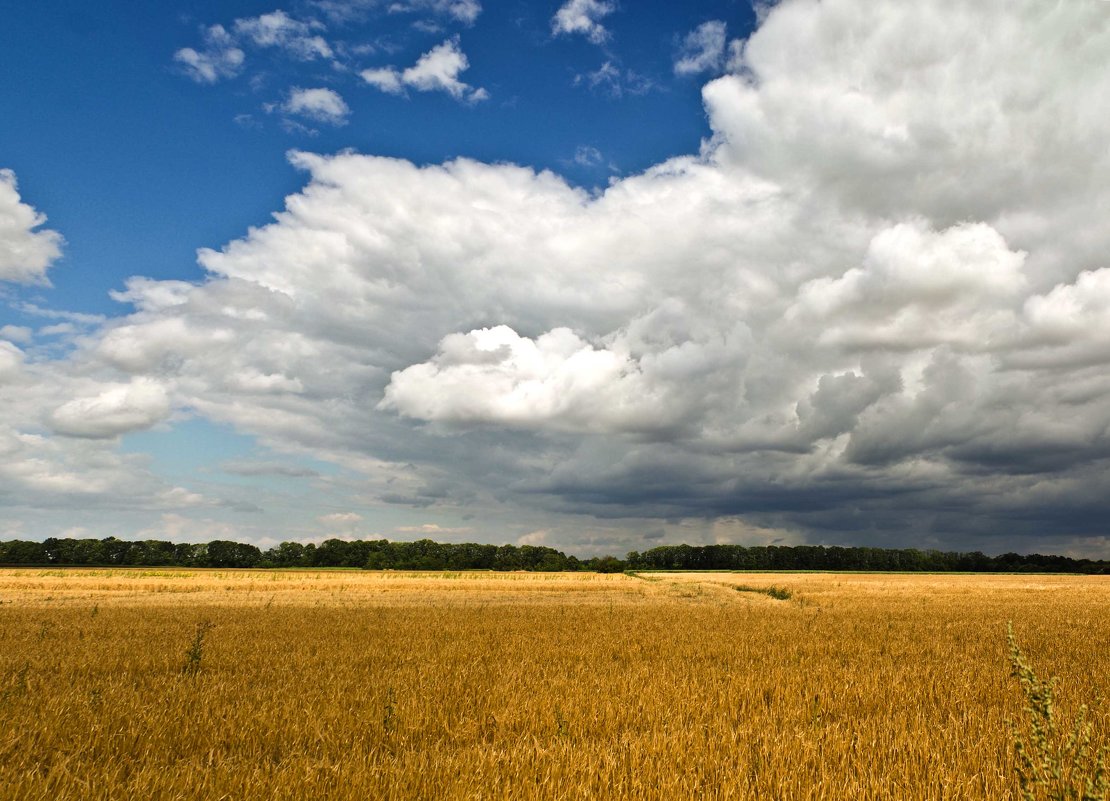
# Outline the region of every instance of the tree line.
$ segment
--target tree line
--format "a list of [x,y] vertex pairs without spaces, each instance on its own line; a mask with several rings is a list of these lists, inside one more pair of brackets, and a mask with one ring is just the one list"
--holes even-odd
[[948,552],[932,550],[800,545],[796,546],[765,546],[713,545],[703,546],[675,545],[657,547],[641,553],[633,551],[626,558],[627,568],[635,570],[795,570],[900,572],[905,571],[950,572],[1041,572],[1110,574],[1110,561],[1099,561],[1054,555],[1006,553],[994,557],[978,552]]
[[413,542],[327,540],[318,545],[286,542],[264,551],[254,545],[222,540],[196,544],[186,544],[155,540],[130,541],[110,537],[103,539],[49,538],[41,542],[14,540],[0,543],[0,565],[69,566],[122,566],[231,568],[348,567],[373,569],[424,570],[461,569],[555,571],[593,570],[597,568],[598,559],[580,560],[547,546],[437,543],[427,539]]
[[825,546],[668,545],[628,554],[624,560],[609,555],[582,560],[546,546],[463,543],[438,543],[428,539],[412,542],[327,540],[318,545],[286,541],[265,551],[253,545],[224,540],[186,544],[155,540],[131,541],[110,537],[103,539],[49,538],[41,542],[16,540],[0,542],[0,566],[114,566],[248,568],[336,567],[409,570],[582,571],[615,572],[625,570],[776,570],[980,572],[1040,572],[1110,574],[1110,562],[1051,555],[1006,553],[998,556],[934,550]]

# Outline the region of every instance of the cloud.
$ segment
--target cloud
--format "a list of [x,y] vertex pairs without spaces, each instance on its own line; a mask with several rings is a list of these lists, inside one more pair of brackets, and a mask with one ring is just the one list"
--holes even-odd
[[293,87],[286,101],[280,107],[286,114],[302,116],[312,120],[338,126],[346,124],[350,109],[340,95],[333,90],[325,88],[304,89],[299,87]]
[[320,474],[312,469],[276,461],[238,460],[231,460],[220,463],[220,469],[231,474],[246,476],[274,476],[298,478],[303,477],[316,477]]
[[257,47],[266,48],[278,48],[297,60],[306,61],[331,58],[333,54],[331,47],[324,38],[313,32],[323,26],[316,26],[292,18],[281,9],[257,17],[236,19],[233,28],[236,34],[246,39]]
[[740,72],[744,67],[744,54],[745,40],[735,39],[728,42],[725,69],[729,72]]
[[703,23],[684,37],[674,63],[674,72],[678,75],[694,75],[707,72],[715,73],[720,71],[724,62],[726,35],[726,25],[723,21],[712,20]]
[[[356,476],[340,509],[398,504],[500,520],[507,540],[543,530],[590,548],[643,547],[642,532],[665,528],[667,538],[693,536],[672,521],[697,521],[698,536],[958,548],[1099,549],[1108,512],[1104,480],[1110,464],[1110,231],[1102,219],[1110,198],[1110,61],[1096,4],[1052,8],[990,0],[946,10],[927,4],[799,1],[774,5],[738,54],[737,72],[712,80],[702,89],[711,132],[699,153],[669,160],[590,195],[547,171],[461,159],[434,166],[352,153],[290,155],[307,180],[270,222],[215,250],[201,249],[202,283],[133,281],[121,295],[134,309],[76,336],[67,358],[43,364],[7,342],[0,397],[11,409],[0,444],[3,485],[35,501],[136,490],[150,509],[169,503],[171,491],[97,439],[186,410],[256,437],[271,450],[335,463]],[[445,91],[463,70],[429,63],[420,81]],[[79,428],[66,437],[44,435],[42,410],[68,410],[53,423]],[[164,387],[165,399],[128,400],[142,381]],[[458,65],[450,39],[437,64]]]
[[241,535],[235,527],[224,522],[208,518],[196,519],[174,512],[168,512],[160,515],[158,522],[138,531],[132,539],[139,540],[166,540],[177,543],[205,543],[215,540],[236,540]]
[[629,430],[673,424],[662,405],[654,401],[650,378],[642,373],[652,369],[633,362],[626,353],[594,348],[566,328],[555,329],[531,341],[505,326],[445,337],[434,360],[394,373],[379,407],[420,419],[456,423],[493,423],[510,426],[544,426],[572,430]]
[[364,81],[384,92],[391,94],[403,94],[405,90],[401,73],[391,68],[364,69],[360,74]]
[[129,383],[104,387],[96,395],[76,398],[58,407],[50,415],[50,424],[55,431],[64,435],[97,439],[113,437],[132,431],[148,428],[168,416],[170,409],[169,395],[163,386],[149,379],[139,378]]
[[317,31],[324,29],[322,24],[299,21],[280,10],[256,17],[236,19],[230,30],[218,24],[202,29],[203,46],[199,49],[187,47],[177,50],[173,57],[187,75],[198,83],[211,84],[239,75],[245,66],[246,58],[243,46],[249,45],[259,48],[274,48],[299,61],[310,61],[333,58],[334,54],[330,45]]
[[389,13],[431,13],[452,18],[467,25],[473,24],[482,11],[482,5],[476,0],[405,0],[401,2],[394,2],[389,5]]
[[598,21],[614,12],[616,7],[614,3],[603,0],[567,0],[557,11],[551,21],[553,35],[583,34],[592,43],[601,44],[610,37],[609,31]]
[[0,327],[0,339],[4,339],[14,343],[23,344],[29,343],[32,339],[33,335],[31,329],[23,326],[17,326],[8,324]]
[[[122,514],[193,507],[205,504],[201,494],[168,484],[148,471],[141,458],[116,452],[110,441],[86,438],[51,437],[19,430],[19,408],[6,398],[10,412],[0,428],[0,477],[4,489],[0,494],[0,505],[7,509],[37,510],[39,515],[86,514],[92,509],[116,510]],[[104,535],[118,530],[118,519]],[[61,518],[71,526],[73,516]]]
[[382,9],[391,14],[426,14],[449,18],[467,25],[473,24],[482,11],[482,7],[478,0],[396,0],[390,3],[383,0],[312,0],[311,7],[318,10],[331,21],[342,24],[364,19],[372,13]]
[[457,39],[445,41],[420,57],[415,65],[403,71],[401,78],[404,83],[421,91],[445,91],[458,99],[470,88],[456,77],[470,66],[466,57],[461,51]]
[[22,372],[24,360],[24,353],[15,345],[10,342],[4,341],[0,341],[0,380],[10,376],[15,376]]
[[949,344],[966,350],[988,350],[1014,329],[1014,301],[1026,286],[1022,269],[1026,254],[1011,251],[998,231],[983,223],[958,225],[941,232],[928,230],[922,221],[900,224],[878,232],[869,244],[861,266],[850,269],[838,278],[817,278],[801,286],[797,301],[785,314],[786,319],[821,327],[821,343],[907,351]]
[[186,74],[198,83],[213,84],[224,78],[229,78],[237,76],[244,65],[245,54],[237,45],[234,37],[222,25],[213,25],[203,31],[204,47],[199,51],[188,47],[177,50],[174,55],[174,60],[181,64]]
[[49,319],[63,320],[78,326],[91,326],[104,323],[106,319],[105,315],[74,312],[63,310],[46,308],[30,302],[21,302],[15,305],[20,312],[27,315]]
[[[101,526],[102,536],[119,532],[115,525],[140,520],[154,511],[179,509],[208,503],[201,494],[171,483],[151,473],[147,457],[118,451],[119,435],[160,423],[171,407],[170,390],[154,379],[139,375],[120,381],[118,373],[107,373],[86,362],[76,364],[64,358],[48,359],[41,353],[24,354],[14,342],[0,342],[0,405],[5,409],[0,424],[0,506],[8,517],[17,509],[35,520],[35,533],[71,527],[76,513],[86,520],[90,510],[114,510],[112,526]],[[71,353],[76,344],[63,335],[64,352]]]
[[473,531],[473,528],[468,526],[456,527],[446,527],[433,523],[427,523],[415,526],[399,526],[395,528],[395,531],[403,533],[418,533],[430,536],[437,536],[459,534],[463,534]]
[[62,236],[55,231],[40,228],[46,221],[46,217],[21,200],[15,175],[10,169],[0,169],[0,280],[24,284],[49,284],[46,275],[48,268],[61,256]]
[[443,91],[457,99],[473,103],[488,99],[488,92],[482,88],[474,88],[459,80],[458,76],[469,68],[469,61],[461,49],[458,36],[441,43],[422,55],[414,65],[401,71],[389,67],[364,70],[361,75],[364,81],[387,93],[401,94],[407,86],[422,92]]
[[551,532],[547,530],[535,530],[527,533],[517,538],[516,545],[541,546],[547,545],[550,541]]
[[625,94],[634,95],[644,94],[652,89],[654,85],[651,80],[630,69],[623,70],[611,61],[605,61],[597,70],[575,76],[574,85],[587,85],[591,90],[603,92],[614,98],[622,98]]
[[1020,349],[1016,348],[1004,357],[1004,364],[1015,367],[1035,367],[1066,366],[1078,368],[1103,364],[1110,358],[1106,345],[1110,327],[1110,268],[1081,272],[1074,282],[1058,284],[1045,294],[1028,297],[1024,302],[1020,315],[1022,323]]
[[604,161],[603,155],[597,148],[590,146],[583,145],[576,148],[573,162],[581,166],[588,167],[595,167],[601,165]]
[[362,515],[352,512],[345,513],[334,513],[328,514],[318,517],[319,521],[327,524],[336,525],[344,525],[357,523],[363,520]]

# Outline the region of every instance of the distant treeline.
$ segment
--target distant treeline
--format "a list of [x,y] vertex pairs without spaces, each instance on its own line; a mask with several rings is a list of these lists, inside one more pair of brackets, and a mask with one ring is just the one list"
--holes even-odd
[[992,557],[979,552],[962,553],[931,550],[825,546],[760,546],[716,545],[700,546],[679,545],[657,547],[641,553],[633,551],[626,556],[627,568],[635,570],[788,570],[877,571],[982,572],[1042,572],[1110,574],[1110,562],[1051,555],[1007,553]]
[[597,559],[580,560],[549,547],[475,544],[446,544],[425,540],[411,542],[327,540],[319,545],[286,542],[264,551],[253,545],[221,540],[200,544],[178,544],[159,540],[127,541],[110,537],[102,540],[49,538],[42,542],[18,541],[0,542],[0,565],[110,566],[168,566],[222,568],[351,567],[375,569],[424,570],[459,569],[558,571],[592,570],[608,566]]
[[963,553],[931,550],[870,548],[866,547],[691,545],[661,546],[642,552],[631,551],[624,560],[609,555],[582,560],[545,546],[438,543],[430,540],[411,542],[327,540],[319,545],[286,542],[264,551],[253,545],[221,540],[200,544],[178,544],[160,540],[128,541],[110,537],[101,540],[49,538],[41,542],[14,540],[0,543],[0,565],[196,567],[219,568],[343,567],[408,570],[587,571],[614,572],[622,570],[813,570],[844,571],[1027,572],[1110,574],[1110,562],[1049,555],[1008,553],[992,557],[979,552]]

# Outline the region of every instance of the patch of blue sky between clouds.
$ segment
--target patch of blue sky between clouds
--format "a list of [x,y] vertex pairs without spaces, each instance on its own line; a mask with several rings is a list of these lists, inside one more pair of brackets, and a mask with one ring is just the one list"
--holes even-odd
[[275,453],[257,443],[255,437],[235,431],[232,427],[211,422],[203,418],[193,418],[165,424],[156,429],[133,432],[122,437],[120,446],[121,452],[146,455],[150,460],[150,469],[168,480],[186,483],[201,477],[210,482],[249,486],[265,485],[274,489],[289,488],[290,483],[299,484],[318,476],[335,476],[342,472],[340,467],[305,456]]

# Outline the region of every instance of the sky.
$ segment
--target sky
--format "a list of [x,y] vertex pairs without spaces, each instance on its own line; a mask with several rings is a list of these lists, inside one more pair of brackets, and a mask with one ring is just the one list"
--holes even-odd
[[345,537],[538,544],[589,557],[674,543],[813,544],[1110,555],[1110,4],[1100,0],[730,2],[331,0],[95,4],[47,0],[6,9],[0,32],[0,539],[60,536],[273,543]]

